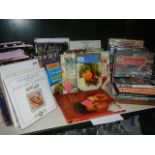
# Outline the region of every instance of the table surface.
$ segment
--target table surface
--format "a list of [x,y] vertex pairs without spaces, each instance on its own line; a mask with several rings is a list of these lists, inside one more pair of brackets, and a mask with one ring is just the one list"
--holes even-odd
[[[49,113],[42,118],[36,122],[34,123],[30,126],[22,130],[18,128],[10,127],[6,127],[4,124],[0,125],[0,135],[11,135],[26,134],[33,133],[46,130],[51,130],[56,128],[67,127],[74,124],[67,124],[67,123],[59,107],[57,105],[57,108],[53,111]],[[155,106],[142,105],[124,104],[120,104],[122,108],[126,109],[126,111],[122,113],[125,114],[127,114],[135,112],[139,112],[145,110],[155,108]],[[75,124],[79,124],[84,122],[79,122]],[[88,119],[87,123],[89,121]]]

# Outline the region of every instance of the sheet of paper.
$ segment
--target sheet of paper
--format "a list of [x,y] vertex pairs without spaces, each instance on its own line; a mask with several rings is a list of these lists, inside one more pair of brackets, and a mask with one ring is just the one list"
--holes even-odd
[[91,119],[92,124],[95,126],[95,125],[99,125],[108,123],[115,122],[123,120],[123,117],[119,114],[113,114],[113,115],[101,117],[95,119]]

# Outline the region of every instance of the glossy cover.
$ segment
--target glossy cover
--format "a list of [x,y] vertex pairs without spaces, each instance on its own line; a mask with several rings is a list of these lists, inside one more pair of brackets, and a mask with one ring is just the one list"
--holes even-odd
[[149,79],[152,75],[152,66],[154,63],[154,54],[146,51],[145,50],[135,49],[129,49],[131,50],[125,49],[127,50],[117,50],[115,55],[114,66],[113,75],[116,77],[139,77],[143,78],[144,77],[149,77]]
[[[63,95],[57,95],[56,98],[57,102],[61,109],[68,123],[76,122],[98,117],[102,116],[109,115],[116,113],[121,112],[123,109],[116,104],[114,99],[103,90],[102,89],[98,89],[98,90],[89,91],[85,92],[80,92],[71,94]],[[91,101],[93,101],[99,96],[102,96],[96,105],[95,101],[94,103],[91,103]],[[94,106],[96,106],[95,110],[94,107]],[[94,100],[91,99],[93,98]],[[93,104],[93,108],[92,106]]]

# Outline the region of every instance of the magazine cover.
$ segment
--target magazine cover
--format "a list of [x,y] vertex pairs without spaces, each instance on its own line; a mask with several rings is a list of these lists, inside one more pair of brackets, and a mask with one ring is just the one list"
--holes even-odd
[[120,106],[116,104],[113,98],[107,94],[104,90],[100,89],[91,91],[83,92],[78,92],[73,94],[61,95],[57,95],[56,98],[57,102],[61,109],[68,123],[76,122],[85,120],[89,120],[89,119],[112,114],[117,113],[124,111]]
[[21,129],[23,129],[27,127],[37,120],[39,119],[52,110],[56,109],[56,103],[54,98],[50,90],[50,87],[47,78],[44,68],[34,71],[28,72],[15,77],[9,78],[4,80],[5,85],[15,111],[15,113]]
[[38,58],[40,66],[45,68],[46,69],[49,83],[50,83],[53,94],[60,93],[62,93],[62,82],[61,72],[60,59],[60,55],[64,53],[63,52],[68,50],[69,48],[69,39],[67,38],[38,38],[34,40],[35,44],[36,52],[38,54]]
[[77,81],[76,66],[76,54],[74,53],[68,54],[70,53],[66,53],[60,56],[61,58],[61,64],[62,76],[63,90],[63,94],[74,93],[78,91],[77,85]]
[[96,52],[95,53],[91,52],[93,53],[77,54],[76,58],[77,60],[77,67],[76,65],[77,71],[77,80],[78,88],[83,91],[94,90],[100,88],[102,85],[102,73],[101,58],[101,54]]
[[114,66],[113,75],[116,77],[147,77],[151,78],[152,74],[152,66],[154,63],[154,54],[149,52],[136,50],[137,49],[132,49],[134,50],[117,50],[115,55]]

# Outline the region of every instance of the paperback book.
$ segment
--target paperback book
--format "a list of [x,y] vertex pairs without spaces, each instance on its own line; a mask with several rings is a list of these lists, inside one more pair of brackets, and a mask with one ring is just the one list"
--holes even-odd
[[84,92],[79,92],[71,94],[61,95],[57,95],[56,98],[57,102],[61,109],[68,123],[70,123],[87,120],[98,117],[115,114],[115,113],[119,113],[124,111],[115,101],[114,99],[103,90],[101,89],[97,89],[99,90],[95,90]]
[[101,54],[101,65],[102,79],[102,89],[109,91],[110,85],[110,67],[109,56],[109,52],[107,51],[102,51]]
[[60,56],[61,60],[61,64],[62,76],[63,90],[63,94],[74,93],[78,91],[77,82],[76,64],[76,54],[74,53],[66,53]]
[[53,94],[60,93],[62,93],[62,79],[61,72],[60,59],[60,55],[64,53],[63,52],[68,50],[69,48],[69,39],[67,38],[38,38],[34,40],[36,51],[37,55],[38,53],[38,58],[40,66],[45,68],[46,69],[49,83],[50,83]]
[[45,71],[44,68],[33,71],[24,73],[19,75],[15,77],[4,79],[4,83],[11,102],[14,108],[15,113],[21,129],[23,129],[27,127],[39,119],[52,110],[56,109],[56,105],[55,100],[50,90],[50,86],[48,82],[47,76]]

